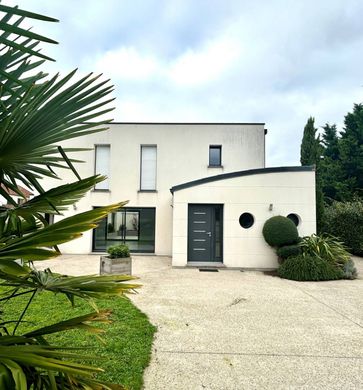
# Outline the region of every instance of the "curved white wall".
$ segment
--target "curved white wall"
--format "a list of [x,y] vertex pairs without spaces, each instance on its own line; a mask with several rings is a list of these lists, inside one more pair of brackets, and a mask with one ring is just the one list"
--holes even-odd
[[[263,224],[270,217],[276,215],[286,216],[291,213],[297,214],[301,220],[298,229],[300,236],[309,235],[316,232],[315,201],[315,171],[300,171],[298,172],[281,172],[259,174],[226,179],[207,183],[175,191],[173,205],[173,266],[186,266],[187,260],[188,203],[224,204],[223,261],[227,267],[260,268],[274,268],[278,265],[275,253],[265,242],[262,235]],[[243,229],[239,223],[239,217],[244,212],[250,212],[255,218],[255,224],[250,229]],[[269,208],[270,204],[274,205],[270,212]]]

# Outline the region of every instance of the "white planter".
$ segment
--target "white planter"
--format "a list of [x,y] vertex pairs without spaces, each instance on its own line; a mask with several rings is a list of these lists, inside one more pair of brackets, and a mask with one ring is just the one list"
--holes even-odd
[[100,259],[100,275],[105,274],[124,274],[131,275],[132,269],[132,261],[131,257],[123,258],[111,258],[107,256],[101,256]]

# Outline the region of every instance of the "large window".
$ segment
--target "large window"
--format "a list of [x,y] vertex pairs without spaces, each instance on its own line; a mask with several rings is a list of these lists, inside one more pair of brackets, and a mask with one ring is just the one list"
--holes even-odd
[[95,174],[100,174],[108,177],[107,179],[101,182],[96,184],[95,189],[98,190],[109,190],[109,184],[110,162],[110,145],[95,145]]
[[155,249],[155,208],[123,208],[115,212],[111,213],[99,223],[98,227],[94,229],[93,238],[93,251],[105,251],[109,246],[123,243],[127,244],[132,252],[154,253]]
[[156,191],[156,178],[157,156],[157,149],[156,145],[141,145],[141,158],[140,181],[140,191]]
[[221,145],[210,145],[209,150],[209,166],[212,167],[220,167],[222,164],[221,155],[222,149]]

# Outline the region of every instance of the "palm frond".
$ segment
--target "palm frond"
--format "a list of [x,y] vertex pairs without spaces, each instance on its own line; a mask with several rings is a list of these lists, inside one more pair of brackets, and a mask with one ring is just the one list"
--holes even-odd
[[41,194],[22,204],[12,207],[0,208],[0,236],[4,237],[24,235],[29,232],[27,225],[34,230],[47,224],[44,218],[44,214],[60,214],[68,208],[68,206],[73,204],[80,200],[84,195],[98,183],[106,178],[100,175],[96,175],[76,182],[65,184],[52,189]]
[[101,207],[72,216],[48,226],[42,229],[21,237],[16,237],[6,240],[6,246],[3,238],[0,238],[0,261],[6,261],[20,259],[27,262],[28,261],[42,260],[57,256],[61,253],[52,249],[46,247],[52,247],[72,240],[81,236],[84,231],[89,230],[97,226],[96,222],[107,216],[107,214],[124,206],[128,202],[122,202],[107,206]]

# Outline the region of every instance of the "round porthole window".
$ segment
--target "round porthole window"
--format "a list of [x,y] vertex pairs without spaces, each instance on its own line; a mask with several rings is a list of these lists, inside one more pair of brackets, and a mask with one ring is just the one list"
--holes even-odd
[[295,225],[296,226],[298,226],[300,222],[300,219],[298,215],[293,213],[292,213],[288,215],[287,214],[287,218],[291,220]]
[[241,215],[239,219],[239,223],[241,227],[246,229],[252,227],[254,223],[254,218],[252,214],[247,212],[242,214]]

